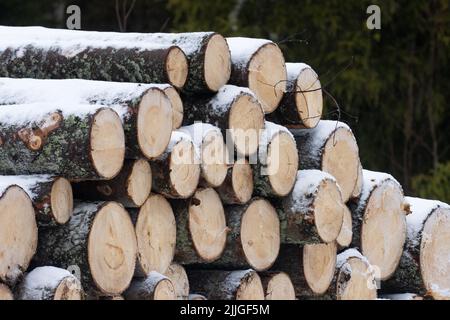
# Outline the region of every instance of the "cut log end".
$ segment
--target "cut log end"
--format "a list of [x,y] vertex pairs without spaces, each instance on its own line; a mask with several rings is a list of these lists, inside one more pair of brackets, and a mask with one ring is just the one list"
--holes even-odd
[[248,202],[250,200],[253,193],[253,172],[251,167],[249,163],[245,160],[244,162],[237,162],[233,165],[232,172],[232,186],[239,203],[243,204]]
[[157,157],[163,153],[168,145],[170,140],[173,125],[172,120],[172,107],[169,99],[163,91],[155,88],[150,88],[142,98],[139,107],[137,118],[137,134],[138,142],[141,152],[149,159]]
[[175,88],[171,86],[168,86],[168,87],[164,89],[164,93],[166,94],[169,99],[172,106],[172,126],[173,130],[178,129],[182,125],[184,114],[184,110],[183,103],[179,94]]
[[214,189],[209,188],[198,190],[193,196],[189,210],[189,224],[190,234],[197,254],[205,261],[210,262],[218,259],[221,255],[225,248],[227,233],[226,219],[223,206],[218,194]]
[[231,61],[230,52],[226,40],[220,34],[214,34],[209,40],[205,50],[204,69],[204,76],[207,88],[211,91],[215,92],[228,82],[231,72]]
[[228,128],[233,130],[232,135],[237,150],[240,154],[249,155],[256,152],[259,144],[259,138],[260,132],[264,127],[264,113],[259,102],[249,95],[247,94],[242,94],[235,99],[230,111],[228,122]]
[[198,185],[201,171],[200,166],[198,163],[195,147],[191,141],[181,140],[174,147],[171,153],[170,164],[170,180],[173,188],[179,196],[181,198],[188,198],[194,193]]
[[208,186],[214,187],[218,187],[222,184],[226,177],[228,168],[226,162],[226,147],[221,133],[216,131],[212,130],[204,137],[202,147],[202,166],[201,164],[202,172],[202,176],[205,180]]
[[447,258],[450,251],[450,209],[446,208],[439,208],[426,220],[422,233],[422,237],[420,255],[420,267],[423,280],[427,293],[435,299],[442,300],[449,300],[450,277],[447,272],[450,268],[450,260]]
[[167,77],[170,84],[177,88],[182,88],[187,81],[188,73],[188,63],[187,58],[183,51],[178,47],[172,47],[168,52],[166,59],[166,65],[165,65]]
[[251,272],[248,276],[243,278],[238,288],[235,296],[236,300],[264,300],[264,291],[263,286],[261,280],[259,276],[256,272]]
[[296,81],[295,94],[295,101],[298,114],[303,126],[306,128],[313,128],[317,125],[321,118],[323,106],[323,99],[320,80],[319,82],[318,76],[312,68],[305,68],[300,73]]
[[113,202],[108,202],[98,211],[95,217],[89,234],[88,243],[88,258],[91,274],[94,281],[99,290],[106,294],[119,294],[127,288],[131,280],[134,273],[136,258],[136,237],[133,225],[127,211],[120,204]]
[[267,43],[260,48],[253,56],[250,61],[248,67],[248,86],[250,90],[252,90],[261,102],[264,112],[269,113],[273,112],[278,106],[286,90],[286,82],[287,76],[284,57],[281,51],[277,45],[273,43]]
[[139,207],[143,204],[148,197],[150,193],[152,185],[152,174],[150,165],[147,161],[143,159],[139,159],[133,163],[132,169],[127,181],[127,192],[130,198],[135,205]]
[[140,266],[144,273],[149,274],[152,270],[161,273],[165,273],[173,258],[175,250],[176,236],[176,231],[175,218],[171,207],[168,201],[162,195],[152,194],[140,209],[136,224],[136,232],[138,248],[138,257]]
[[358,146],[352,132],[345,128],[338,128],[328,139],[325,145],[322,157],[322,170],[329,173],[335,177],[341,189],[343,201],[347,202],[350,198],[357,183],[359,171],[359,163]]
[[303,251],[303,270],[306,281],[310,289],[316,294],[324,294],[329,287],[332,281],[335,271],[337,251],[337,247],[334,242],[327,244],[317,244],[305,245]]
[[362,252],[373,266],[379,268],[381,280],[385,280],[392,276],[398,265],[402,254],[406,236],[406,224],[405,213],[403,209],[404,199],[403,193],[398,183],[390,180],[386,180],[372,192],[369,199],[365,210],[361,232],[361,246]]
[[38,232],[35,213],[32,203],[28,195],[22,189],[17,186],[10,186],[3,194],[0,199],[0,280],[8,284],[14,285],[22,273],[22,271],[27,269],[30,261],[35,253],[37,245]]
[[72,215],[73,211],[73,193],[71,183],[67,179],[59,177],[55,180],[52,186],[51,191],[51,205],[53,217],[56,223],[60,224],[64,224],[69,220]]
[[0,301],[5,300],[14,300],[13,294],[12,293],[10,289],[5,285],[0,283]]
[[249,205],[242,218],[240,234],[243,250],[248,263],[253,268],[258,271],[268,269],[275,261],[278,255],[280,244],[280,222],[276,211],[268,201],[261,199],[256,199]]
[[295,142],[289,134],[285,132],[280,132],[272,139],[268,148],[268,171],[270,184],[274,193],[281,197],[282,196],[286,196],[292,189],[295,182],[298,169],[298,154],[296,144]]
[[339,272],[337,279],[337,289],[336,300],[373,300],[377,298],[377,290],[374,279],[374,274],[369,270],[370,266],[366,262],[361,259],[356,257],[352,257],[347,260],[345,268],[350,271],[350,279],[348,273],[349,272]]
[[60,282],[55,291],[54,297],[53,300],[82,300],[83,298],[83,292],[80,281],[77,278],[73,277],[66,277]]
[[154,300],[175,300],[177,299],[174,286],[170,280],[168,279],[163,279],[157,284],[155,289],[154,292]]
[[266,287],[265,300],[295,300],[295,289],[292,282],[290,278],[285,272],[280,272],[269,276],[267,280]]
[[342,227],[336,241],[340,249],[341,248],[345,248],[349,246],[350,246],[353,237],[352,224],[352,217],[351,212],[347,206],[344,206],[344,211]]
[[178,300],[187,300],[189,296],[189,280],[185,270],[182,265],[176,263],[172,263],[167,270],[165,274],[171,281],[174,287],[176,296]]
[[116,112],[110,109],[101,109],[94,117],[90,135],[91,153],[92,162],[99,176],[106,179],[112,178],[119,172],[122,167],[125,155],[125,138],[124,131],[120,117],[118,116]]

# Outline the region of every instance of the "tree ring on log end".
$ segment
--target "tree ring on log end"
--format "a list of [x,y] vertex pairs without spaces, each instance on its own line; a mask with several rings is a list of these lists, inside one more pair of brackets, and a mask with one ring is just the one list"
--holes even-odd
[[228,82],[231,72],[231,58],[228,45],[225,39],[220,34],[214,34],[208,41],[205,49],[204,68],[204,76],[206,84],[209,90],[215,92]]
[[122,168],[125,154],[125,138],[124,131],[121,120],[114,110],[107,108],[106,109],[102,109],[95,114],[91,128],[90,136],[91,156],[94,167],[99,175],[103,178],[110,179],[117,175],[121,168]]
[[171,281],[174,287],[176,296],[178,300],[187,300],[189,295],[189,280],[185,270],[183,266],[177,263],[172,263],[167,270],[165,274]]
[[92,224],[88,239],[88,259],[91,275],[97,287],[104,293],[113,295],[122,293],[128,286],[133,276],[135,268],[137,247],[135,231],[128,212],[120,204],[113,202],[107,202],[103,206],[97,213]]
[[51,205],[53,217],[55,221],[59,224],[64,224],[68,222],[73,212],[73,193],[71,184],[66,178],[58,177],[54,182],[51,189]]
[[224,251],[227,237],[227,231],[226,220],[223,206],[219,196],[213,188],[199,189],[194,195],[189,208],[189,229],[191,238],[197,253],[204,261],[211,262],[219,258]]
[[175,46],[170,48],[166,58],[166,72],[168,80],[170,84],[177,88],[182,88],[186,82],[188,74],[188,63],[187,58],[183,51],[178,47]]
[[249,275],[243,278],[237,290],[236,295],[236,300],[264,300],[264,291],[263,286],[261,280],[259,276],[256,272],[252,271]]
[[310,68],[304,68],[300,73],[297,79],[295,91],[295,101],[299,117],[301,119],[302,123],[305,128],[313,128],[317,125],[321,118],[323,107],[323,99],[321,87],[321,84],[315,71]]
[[254,92],[261,104],[265,113],[271,113],[277,108],[286,90],[286,85],[287,75],[284,57],[281,51],[277,45],[273,43],[268,43],[260,47],[248,63],[248,86],[251,91]]
[[133,163],[132,169],[130,174],[127,180],[127,193],[135,205],[139,207],[143,204],[148,197],[150,193],[152,185],[152,174],[150,165],[147,160],[139,159]]
[[232,134],[234,143],[238,152],[243,155],[249,155],[256,152],[259,144],[259,140],[261,131],[264,127],[264,113],[259,102],[254,98],[247,94],[240,94],[234,101],[230,109],[228,123],[228,128],[232,130]]
[[253,172],[251,167],[247,160],[242,160],[244,161],[237,162],[233,165],[232,172],[232,183],[233,189],[240,203],[246,203],[250,200],[253,193]]
[[450,209],[444,208],[437,208],[426,221],[422,233],[422,238],[420,246],[420,266],[422,278],[427,291],[434,299],[445,300],[450,299],[450,276],[448,270],[450,270]]
[[263,199],[255,199],[248,207],[242,216],[241,225],[240,236],[243,250],[247,261],[255,270],[259,271],[267,269],[274,263],[278,255],[280,244],[280,222],[276,211],[270,203]]
[[163,153],[168,145],[170,140],[172,129],[172,107],[169,99],[165,93],[161,90],[156,88],[150,88],[143,96],[139,105],[137,117],[137,136],[140,149],[145,156],[150,159],[157,157]]
[[82,300],[83,296],[83,292],[80,281],[74,276],[70,276],[63,279],[58,285],[55,291],[53,300]]
[[226,163],[226,148],[222,134],[219,131],[212,130],[206,134],[203,140],[201,153],[202,151],[201,165],[202,169],[203,177],[206,181],[211,187],[217,187],[221,185],[225,179],[227,174],[228,167]]
[[295,295],[295,290],[292,282],[289,276],[285,272],[281,272],[276,274],[268,281],[267,286],[265,300],[295,300],[296,296]]
[[138,257],[140,265],[144,272],[148,275],[152,270],[161,273],[165,273],[171,262],[174,256],[176,239],[176,229],[175,218],[171,207],[169,203],[163,196],[156,194],[151,194],[140,209],[136,224],[136,231],[138,250]]
[[5,285],[0,283],[0,301],[7,300],[14,300],[13,294],[12,293],[10,289]]
[[375,281],[374,274],[367,263],[361,259],[356,257],[351,257],[345,262],[344,267],[351,271],[350,278],[347,272],[346,272],[341,269],[338,274],[337,281],[336,296],[337,300],[375,300],[377,297],[377,289]]
[[322,170],[330,174],[336,178],[337,182],[341,189],[343,201],[347,202],[352,194],[358,179],[359,169],[359,163],[358,146],[352,132],[345,128],[339,128],[333,133],[332,133],[325,144],[322,159]]
[[170,101],[172,108],[172,129],[174,130],[179,128],[182,124],[184,116],[184,110],[183,103],[179,94],[175,88],[171,86],[168,86],[168,87],[164,89],[164,93],[166,94]]
[[343,220],[342,227],[340,231],[339,235],[336,240],[338,245],[342,248],[344,248],[350,246],[353,237],[352,224],[352,215],[350,210],[347,206],[343,206],[344,210]]
[[17,279],[21,274],[22,270],[26,270],[36,250],[38,237],[38,232],[35,213],[32,203],[29,197],[22,188],[14,185],[7,188],[0,197],[0,280],[8,284],[14,284]]
[[154,290],[154,294],[153,296],[154,300],[176,300],[176,295],[174,286],[170,280],[166,278],[158,282]]
[[292,189],[295,183],[298,169],[298,153],[295,141],[288,133],[281,131],[273,137],[268,148],[268,177],[273,191],[279,196],[286,196]]
[[324,294],[331,284],[335,271],[336,264],[337,248],[335,242],[325,244],[315,244],[305,245],[303,248],[303,272],[307,283],[310,289],[317,295]]
[[362,253],[369,261],[372,266],[379,268],[379,276],[382,280],[386,280],[395,272],[401,257],[406,236],[406,217],[403,209],[404,199],[403,193],[398,183],[390,180],[386,180],[379,186],[374,189],[369,197],[362,221],[361,234],[361,245]]

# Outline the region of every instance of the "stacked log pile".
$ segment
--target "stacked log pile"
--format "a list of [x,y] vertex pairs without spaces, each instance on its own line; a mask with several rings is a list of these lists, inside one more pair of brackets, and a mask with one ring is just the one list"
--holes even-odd
[[450,299],[450,206],[442,202],[405,197],[401,186],[391,175],[362,169],[356,137],[346,123],[321,119],[323,103],[320,81],[314,69],[305,63],[286,63],[281,49],[269,39],[226,38],[214,32],[142,34],[56,30],[33,27],[0,27],[0,104],[0,299],[53,300],[101,299],[106,300],[194,300],[217,299],[257,300],[332,299],[389,299]]

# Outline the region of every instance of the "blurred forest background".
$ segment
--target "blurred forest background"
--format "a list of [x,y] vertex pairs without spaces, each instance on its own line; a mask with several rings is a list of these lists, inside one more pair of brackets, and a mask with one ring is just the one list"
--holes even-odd
[[[36,25],[66,28],[66,7],[72,3],[81,7],[81,29],[86,30],[104,30],[146,32],[173,32],[214,30],[226,36],[233,35],[268,38],[278,43],[284,52],[287,62],[307,62],[317,71],[322,84],[338,102],[341,110],[340,118],[351,126],[357,136],[363,166],[368,169],[389,172],[399,180],[408,194],[450,201],[450,1],[446,0],[368,0],[207,0],[53,0],[0,0],[0,25]],[[366,27],[367,7],[376,3],[381,9],[381,30],[370,30]],[[331,98],[325,98],[326,112],[323,118],[336,119],[340,116]]]

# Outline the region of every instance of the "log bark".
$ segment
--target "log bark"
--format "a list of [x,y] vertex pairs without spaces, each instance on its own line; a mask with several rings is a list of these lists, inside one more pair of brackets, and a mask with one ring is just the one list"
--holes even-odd
[[155,191],[169,198],[179,198],[184,199],[190,197],[195,191],[198,185],[200,178],[200,166],[199,153],[189,135],[183,133],[175,130],[172,134],[169,145],[163,154],[151,162],[152,172],[152,186]]
[[172,263],[169,267],[164,275],[170,279],[174,286],[176,296],[177,300],[189,300],[189,280],[186,271],[183,266],[177,263]]
[[167,277],[152,270],[147,277],[140,279],[136,279],[132,281],[128,289],[123,294],[126,300],[176,300],[176,293],[173,285],[170,279]]
[[265,197],[282,197],[288,195],[293,189],[298,169],[298,152],[294,138],[286,128],[267,121],[265,121],[265,128],[261,133],[259,146],[257,163],[253,165],[254,181],[254,194]]
[[228,205],[235,204],[245,204],[250,200],[253,193],[254,184],[253,181],[253,173],[252,168],[246,159],[241,159],[243,160],[233,163],[228,169],[227,174],[224,181],[221,186],[216,189],[223,203]]
[[23,274],[27,269],[32,258],[36,251],[38,239],[38,231],[36,221],[36,217],[31,200],[25,191],[15,183],[15,177],[3,177],[0,177],[0,258],[0,281],[12,287],[20,280]]
[[217,260],[224,252],[227,239],[227,233],[226,216],[219,195],[211,188],[204,189],[198,189],[192,197],[188,200],[182,200],[172,201],[172,205],[175,213],[177,232],[177,242],[175,256],[175,261],[184,264],[201,264],[210,263]]
[[172,86],[165,84],[160,85],[152,84],[122,83],[99,81],[93,81],[77,79],[55,80],[23,79],[17,79],[1,78],[0,83],[1,88],[0,99],[0,105],[40,103],[66,105],[70,103],[105,105],[112,108],[119,114],[122,120],[125,134],[126,158],[136,158],[142,156],[152,158],[160,155],[168,145],[174,122],[179,125],[183,110],[180,98]]
[[299,154],[299,169],[318,169],[329,173],[336,178],[337,182],[341,189],[343,199],[346,203],[350,198],[357,184],[359,168],[359,153],[356,141],[351,130],[346,124],[337,121],[321,120],[315,128],[311,129],[292,129],[291,131],[295,138]]
[[122,124],[117,113],[111,109],[92,105],[73,105],[31,104],[29,105],[19,105],[1,106],[0,111],[0,129],[1,133],[0,154],[0,173],[4,175],[11,174],[17,175],[24,174],[39,174],[43,173],[63,176],[70,179],[108,179],[113,177],[119,172],[123,162],[125,150],[125,139]]
[[[3,27],[0,32],[3,41],[0,50],[0,59],[2,63],[0,75],[8,77],[41,78],[51,78],[55,79],[76,78],[122,82],[169,83],[180,89],[185,84],[188,70],[187,59],[182,50],[177,46],[171,43],[159,44],[143,41],[134,41],[133,37],[120,34],[37,28]],[[130,41],[126,41],[122,38],[130,38]]]
[[127,288],[132,278],[134,272],[136,256],[136,238],[130,217],[120,204],[113,202],[98,202],[94,203],[78,203],[75,207],[73,216],[68,223],[58,228],[46,229],[41,230],[39,234],[39,247],[33,261],[36,266],[42,266],[51,265],[66,269],[75,266],[79,269],[82,286],[89,297],[119,294]]
[[260,274],[261,279],[265,294],[265,300],[295,300],[295,289],[290,278],[286,273],[282,272],[267,271]]
[[111,180],[93,181],[86,181],[75,183],[73,185],[75,198],[80,199],[94,201],[98,200],[105,201],[116,201],[127,207],[132,208],[141,207],[150,194],[152,180],[152,175],[150,165],[146,159],[139,159],[137,160],[127,160],[118,175]]
[[339,235],[342,227],[345,208],[345,204],[342,200],[340,189],[335,180],[330,174],[317,170],[299,170],[297,174],[296,181],[294,188],[290,195],[278,201],[279,214],[281,222],[282,243],[286,243],[303,245],[308,244],[326,243],[335,241]]
[[407,236],[404,250],[399,265],[392,278],[382,284],[383,293],[413,292],[425,297],[439,300],[443,299],[447,300],[450,299],[449,290],[449,274],[444,270],[448,270],[450,262],[443,258],[447,255],[449,251],[448,236],[450,221],[450,206],[442,202],[408,197],[406,197],[406,201],[410,206],[410,214],[406,215],[407,229]]
[[9,287],[5,285],[0,283],[0,301],[9,300],[14,300],[14,298],[13,294],[9,288]]
[[82,300],[84,294],[79,280],[67,270],[49,266],[36,268],[26,275],[23,281],[19,286],[17,295],[19,300]]
[[227,236],[227,241],[225,249],[221,257],[217,260],[207,265],[216,268],[232,269],[243,268],[252,268],[258,271],[262,271],[270,268],[275,261],[277,257],[280,245],[280,225],[278,216],[276,211],[268,201],[260,198],[254,198],[248,204],[239,206],[226,206],[225,210],[227,221],[227,225],[230,230]]
[[265,113],[271,113],[277,108],[286,90],[286,82],[287,76],[285,62],[283,54],[277,45],[270,40],[233,37],[226,39],[230,49],[232,65],[231,74],[229,83],[236,85],[250,88],[256,95],[261,102]]
[[192,290],[204,296],[209,300],[264,300],[264,292],[260,278],[254,270],[248,269],[250,270],[234,271],[188,270],[188,275]]
[[[264,114],[261,105],[254,94],[247,88],[225,85],[212,97],[186,97],[184,100],[184,125],[189,125],[197,121],[211,124],[220,128],[227,141],[232,141],[238,154],[245,155],[253,154],[257,151],[259,140],[260,131],[264,126]],[[234,150],[229,150],[229,159],[234,159]],[[226,129],[234,129],[228,131]]]
[[286,92],[277,109],[267,117],[269,120],[293,128],[314,128],[320,120],[322,115],[323,103],[321,84],[315,71],[309,65],[302,63],[286,63],[287,76],[286,87]]
[[353,246],[359,248],[361,252],[369,261],[373,267],[380,269],[376,277],[381,277],[381,280],[386,280],[392,276],[397,267],[401,257],[406,236],[406,208],[402,189],[400,185],[392,176],[388,174],[363,170],[363,187],[361,195],[357,201],[350,203],[350,208],[352,212],[353,224]]
[[142,206],[138,209],[129,209],[135,229],[137,241],[137,248],[138,252],[136,265],[135,276],[141,277],[145,277],[152,271],[156,271],[160,273],[165,273],[173,259],[175,251],[176,239],[177,238],[175,217],[170,204],[163,196],[152,193]]

